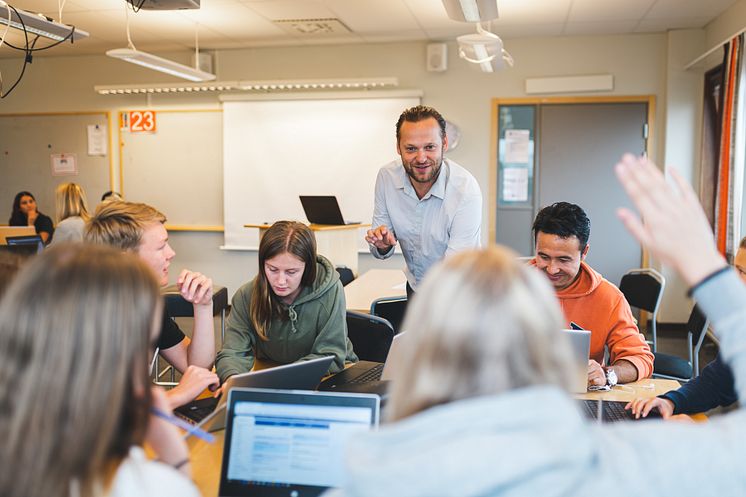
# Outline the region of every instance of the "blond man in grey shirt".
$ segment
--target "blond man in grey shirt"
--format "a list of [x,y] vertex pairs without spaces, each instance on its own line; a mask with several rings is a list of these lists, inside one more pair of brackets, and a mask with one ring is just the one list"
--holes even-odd
[[481,238],[482,194],[475,179],[465,168],[442,156],[448,147],[444,118],[434,109],[423,105],[404,110],[397,123],[397,149],[400,159],[387,164],[379,171],[375,188],[375,202],[372,226],[365,238],[369,244],[371,253],[377,258],[384,259],[393,255],[395,244],[399,242],[407,267],[408,295],[414,291],[426,272],[435,262],[456,251],[479,247]]

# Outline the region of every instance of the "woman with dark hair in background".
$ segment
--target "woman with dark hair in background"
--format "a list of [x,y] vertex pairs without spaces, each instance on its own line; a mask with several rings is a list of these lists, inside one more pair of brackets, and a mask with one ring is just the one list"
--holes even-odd
[[51,219],[47,216],[37,210],[37,205],[34,197],[29,191],[21,191],[15,196],[12,207],[12,213],[9,222],[9,226],[34,226],[37,234],[39,234],[45,244],[50,243],[54,232],[54,227]]
[[333,355],[335,359],[330,368],[331,373],[343,370],[345,361],[358,361],[347,335],[344,291],[338,275],[330,261],[316,252],[316,242],[312,232],[305,224],[289,221],[278,221],[270,227],[261,239],[259,250],[259,271],[257,276],[238,290],[232,300],[232,309],[228,319],[224,345],[217,356],[216,367],[221,383],[233,375],[248,372],[253,368],[255,348],[258,356],[281,364]]

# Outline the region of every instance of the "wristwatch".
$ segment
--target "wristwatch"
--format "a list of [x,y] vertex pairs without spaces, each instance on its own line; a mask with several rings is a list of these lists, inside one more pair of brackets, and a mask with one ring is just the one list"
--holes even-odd
[[605,370],[607,382],[607,385],[610,387],[617,385],[618,381],[618,377],[613,369],[609,367],[609,368]]

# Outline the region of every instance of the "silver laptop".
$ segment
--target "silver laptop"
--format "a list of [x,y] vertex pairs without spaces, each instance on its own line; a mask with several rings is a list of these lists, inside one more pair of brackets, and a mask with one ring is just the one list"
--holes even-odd
[[233,388],[228,395],[227,419],[219,491],[220,497],[271,497],[275,496],[296,497],[317,496],[329,488],[338,487],[344,483],[346,447],[349,440],[377,426],[379,417],[379,399],[376,395],[363,394]]
[[215,431],[225,427],[225,407],[227,403],[227,395],[233,388],[266,388],[292,390],[297,389],[310,390],[316,388],[324,375],[326,375],[333,360],[334,356],[328,356],[305,361],[301,361],[267,369],[240,374],[232,376],[226,381],[224,392],[220,399],[204,399],[198,400],[176,409],[174,413],[190,422],[196,422],[198,427],[210,431]]
[[591,332],[587,330],[569,329],[561,330],[569,340],[576,368],[570,388],[571,393],[586,393],[588,385],[588,363],[590,351],[590,346]]

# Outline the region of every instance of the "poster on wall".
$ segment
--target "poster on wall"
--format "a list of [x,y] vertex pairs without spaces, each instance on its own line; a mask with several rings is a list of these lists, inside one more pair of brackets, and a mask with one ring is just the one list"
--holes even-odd
[[76,154],[68,153],[70,154],[52,154],[51,159],[52,175],[56,176],[69,175],[77,175],[78,173]]

